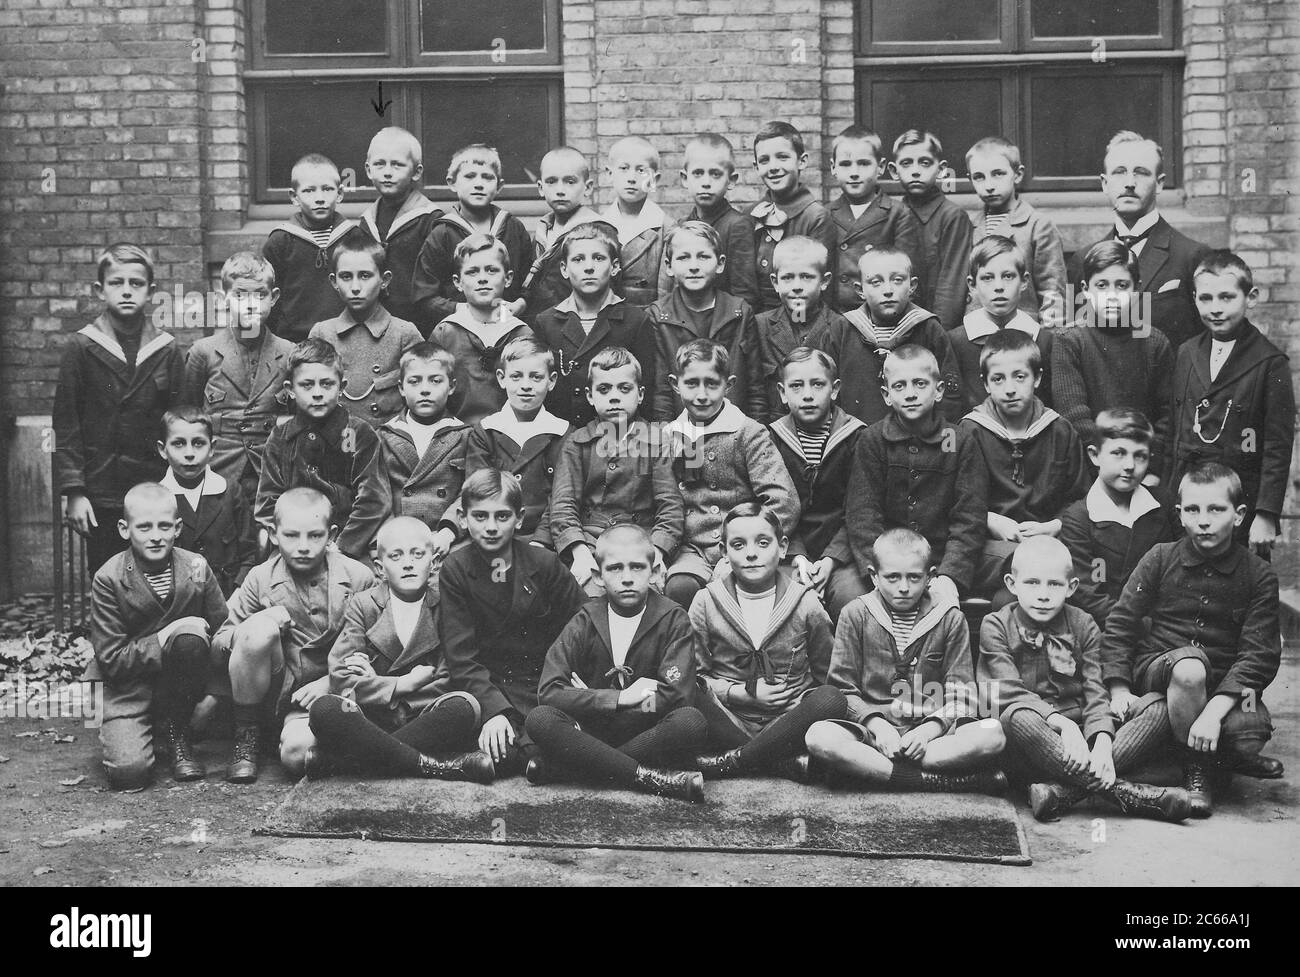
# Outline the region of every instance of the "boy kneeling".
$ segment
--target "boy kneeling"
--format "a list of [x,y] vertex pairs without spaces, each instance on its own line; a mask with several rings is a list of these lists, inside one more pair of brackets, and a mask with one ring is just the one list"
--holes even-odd
[[377,564],[384,582],[347,600],[342,630],[329,655],[330,694],[317,698],[309,710],[309,724],[318,744],[308,753],[307,773],[316,775],[335,758],[355,763],[364,772],[491,783],[495,770],[488,754],[472,749],[479,722],[479,705],[468,693],[449,691],[450,679],[441,659],[437,622],[438,592],[429,582],[436,550],[433,530],[414,516],[390,519],[377,534]]
[[876,589],[846,605],[837,626],[828,683],[844,692],[849,718],[815,723],[805,737],[810,755],[831,770],[868,783],[908,790],[1003,793],[1007,780],[1000,770],[985,769],[1002,750],[1005,738],[996,720],[975,720],[971,691],[973,682],[968,625],[957,604],[942,590],[930,591],[931,547],[924,537],[908,529],[896,528],[882,533],[873,543],[871,575]]
[[697,771],[676,772],[657,768],[687,764],[703,745],[708,731],[704,715],[689,705],[695,676],[694,634],[687,613],[673,601],[651,590],[657,550],[642,527],[625,524],[607,528],[596,542],[595,557],[605,594],[586,603],[565,627],[548,651],[540,682],[538,706],[527,715],[526,730],[542,755],[527,765],[528,780],[540,784],[553,774],[589,780],[696,802],[703,802],[703,779]]

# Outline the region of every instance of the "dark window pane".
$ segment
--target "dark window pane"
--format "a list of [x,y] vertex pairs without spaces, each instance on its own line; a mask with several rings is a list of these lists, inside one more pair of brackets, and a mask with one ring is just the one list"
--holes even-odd
[[1151,36],[1160,34],[1160,0],[1031,0],[1030,7],[1032,33],[1035,38],[1078,37]]
[[937,74],[932,77],[914,80],[881,80],[870,83],[869,104],[864,106],[863,121],[881,136],[888,153],[894,139],[910,127],[936,133],[943,145],[946,158],[959,176],[965,177],[965,154],[967,149],[982,137],[1004,132],[1000,80],[988,77],[973,77],[965,73],[960,76]]
[[871,41],[875,43],[976,41],[997,41],[1000,35],[1000,0],[960,0],[874,0],[871,4]]
[[546,82],[433,82],[424,88],[422,129],[427,183],[434,184],[443,182],[446,164],[455,150],[468,144],[481,142],[496,147],[502,159],[504,183],[530,183],[536,180],[525,173],[525,166],[535,174],[542,157],[558,133],[550,133],[550,86]]
[[[1115,132],[1124,129],[1132,130],[1159,140],[1161,132],[1161,110],[1164,79],[1158,75],[1122,75],[1106,76],[1093,70],[1069,75],[1038,75],[1030,78],[1032,150],[1032,177],[1091,176],[1101,172],[1103,148]],[[1166,145],[1166,161],[1171,158]]]
[[501,43],[493,44],[498,39],[503,42],[507,63],[510,49],[541,49],[545,47],[544,26],[545,0],[491,0],[487,2],[466,2],[462,0],[421,0],[421,50],[426,52],[439,51],[474,51],[491,52],[502,48]]
[[268,54],[313,54],[384,53],[387,48],[387,0],[266,0],[266,50]]
[[365,155],[371,138],[383,125],[369,102],[376,95],[373,83],[328,84],[269,89],[266,94],[268,183],[272,188],[290,186],[290,172],[295,161],[306,153],[319,152],[333,160],[341,170],[351,168],[355,175],[355,186],[369,187],[364,170]]

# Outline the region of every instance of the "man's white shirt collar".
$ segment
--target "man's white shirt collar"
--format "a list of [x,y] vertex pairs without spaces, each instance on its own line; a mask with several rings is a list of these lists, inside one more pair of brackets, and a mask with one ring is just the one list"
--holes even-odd
[[1134,236],[1144,234],[1156,224],[1160,218],[1159,210],[1154,208],[1141,218],[1129,229],[1117,215],[1115,219],[1115,231],[1118,236]]

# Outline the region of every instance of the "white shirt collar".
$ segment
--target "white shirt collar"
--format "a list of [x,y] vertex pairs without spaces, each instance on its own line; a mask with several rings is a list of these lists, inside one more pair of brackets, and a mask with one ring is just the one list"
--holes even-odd
[[639,235],[648,230],[656,230],[664,226],[666,216],[660,207],[651,199],[646,199],[638,215],[624,215],[619,209],[617,200],[610,204],[600,215],[602,219],[614,226],[618,234],[620,244],[624,246]]
[[522,447],[528,438],[541,434],[564,436],[569,430],[568,422],[549,412],[543,407],[531,422],[520,421],[508,402],[501,410],[484,418],[479,425],[485,430],[496,430],[506,435]]
[[[220,495],[226,491],[227,482],[224,477],[206,467],[203,479],[199,487],[201,496]],[[170,467],[158,483],[174,494],[181,494],[192,493],[195,489],[188,489],[178,483]]]
[[[977,308],[966,314],[963,319],[963,326],[968,340],[973,341],[984,338],[999,331],[999,328],[984,308]],[[1037,341],[1040,324],[1019,308],[1004,328],[1009,328],[1024,332]]]
[[1115,219],[1115,233],[1120,236],[1131,236],[1144,234],[1161,218],[1158,209],[1154,208],[1137,221],[1132,228],[1128,228],[1118,216]]
[[1106,491],[1101,481],[1097,479],[1089,490],[1086,497],[1086,506],[1089,518],[1093,523],[1108,522],[1117,523],[1131,529],[1138,519],[1148,512],[1160,508],[1160,504],[1145,486],[1139,485],[1132,495],[1127,512],[1116,504]]
[[[576,302],[572,291],[567,297],[555,306],[556,311],[567,314],[571,313],[578,314]],[[623,298],[615,294],[612,288],[606,291],[605,296],[598,311],[602,311],[609,306],[623,302]]]
[[734,433],[740,429],[747,416],[731,400],[726,400],[723,407],[711,421],[702,427],[695,425],[690,419],[688,410],[684,410],[669,426],[670,433],[677,433],[691,440],[713,433]]
[[404,430],[409,433],[416,430],[426,433],[431,437],[438,432],[447,427],[459,426],[463,423],[454,417],[445,416],[429,426],[409,419],[409,412],[405,412],[395,417],[388,422],[390,426]]

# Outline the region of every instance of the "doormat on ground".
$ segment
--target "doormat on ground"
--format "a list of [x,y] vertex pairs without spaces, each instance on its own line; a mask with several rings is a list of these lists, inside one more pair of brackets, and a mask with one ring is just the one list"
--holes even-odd
[[854,793],[767,779],[708,782],[705,804],[697,805],[625,791],[562,785],[533,786],[519,776],[487,787],[474,784],[410,779],[373,780],[335,777],[300,782],[256,833],[287,837],[358,838],[385,841],[496,844],[588,848],[830,854],[866,858],[919,858],[1031,865],[1027,842],[1014,807],[1008,799],[966,794]]

